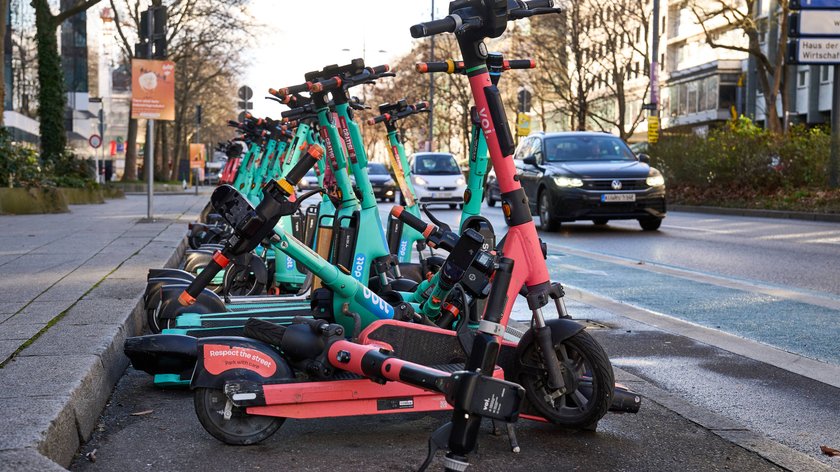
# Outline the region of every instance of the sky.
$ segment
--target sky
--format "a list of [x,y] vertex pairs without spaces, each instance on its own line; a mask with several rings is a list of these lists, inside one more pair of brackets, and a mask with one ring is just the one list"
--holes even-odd
[[[345,64],[365,54],[366,65],[376,65],[387,63],[411,49],[412,40],[408,29],[414,24],[429,20],[432,0],[332,0],[304,1],[252,0],[251,10],[255,17],[265,23],[254,47],[243,51],[251,65],[241,74],[240,85],[249,85],[254,91],[254,115],[277,118],[285,107],[264,98],[269,88],[277,88],[302,83],[305,72],[320,69],[329,64]],[[448,0],[435,0],[436,19],[447,15]]]

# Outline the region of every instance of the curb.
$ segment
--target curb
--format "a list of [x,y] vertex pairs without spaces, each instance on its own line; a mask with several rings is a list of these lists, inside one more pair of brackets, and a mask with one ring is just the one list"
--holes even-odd
[[[185,238],[175,239],[173,232],[184,233],[179,225],[171,224],[150,240],[148,244],[124,261],[67,310],[64,317],[4,367],[4,380],[19,388],[0,393],[0,409],[9,420],[0,425],[0,435],[8,438],[0,452],[0,471],[43,470],[61,470],[71,464],[81,444],[90,438],[117,382],[128,365],[128,360],[122,351],[125,338],[142,333],[146,314],[142,302],[144,274],[149,265],[164,258],[167,268],[176,265],[183,256],[187,243]],[[168,241],[176,248],[167,256],[159,247]],[[36,378],[33,372],[41,374]]]
[[780,219],[793,219],[810,221],[833,222],[840,222],[840,214],[799,212],[795,211],[754,209],[731,208],[704,206],[695,206],[670,204],[667,209],[670,211],[727,215],[753,217],[771,218]]

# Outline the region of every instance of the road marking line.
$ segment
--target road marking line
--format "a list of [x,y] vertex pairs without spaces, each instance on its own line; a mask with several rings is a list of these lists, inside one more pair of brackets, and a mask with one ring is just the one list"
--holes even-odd
[[840,366],[819,361],[800,355],[788,352],[772,346],[738,336],[719,330],[705,327],[670,315],[639,307],[595,294],[574,286],[564,285],[566,295],[572,299],[654,327],[663,331],[679,335],[773,366],[840,389]]
[[821,236],[835,235],[839,232],[836,230],[829,231],[809,232],[788,234],[772,235],[764,236],[757,238],[763,240],[776,240],[793,239],[802,238],[800,239],[811,238]]
[[763,285],[757,282],[745,281],[678,268],[670,267],[646,261],[642,265],[636,260],[578,249],[574,249],[549,243],[549,248],[569,254],[638,269],[685,279],[696,282],[701,282],[723,287],[754,293],[758,293],[782,299],[795,301],[840,311],[840,299],[832,297],[767,285]]

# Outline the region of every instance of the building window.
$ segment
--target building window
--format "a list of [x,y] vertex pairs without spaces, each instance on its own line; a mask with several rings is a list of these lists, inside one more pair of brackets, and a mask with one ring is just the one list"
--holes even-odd
[[833,72],[833,66],[822,66],[820,67],[821,75],[821,83],[828,83],[831,81],[831,77]]
[[798,73],[797,78],[798,76],[797,82],[798,88],[804,88],[807,86],[808,80],[808,70],[799,70]]

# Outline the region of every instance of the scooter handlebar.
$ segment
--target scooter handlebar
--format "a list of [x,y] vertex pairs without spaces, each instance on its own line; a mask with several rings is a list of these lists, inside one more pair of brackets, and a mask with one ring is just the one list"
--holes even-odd
[[305,82],[305,83],[288,87],[282,88],[276,91],[279,96],[283,97],[298,93],[305,92],[309,90],[312,84],[309,82]]
[[448,32],[454,32],[460,26],[461,22],[459,17],[454,15],[450,15],[440,20],[435,20],[414,25],[410,29],[411,36],[414,38],[421,38]]
[[331,90],[339,88],[342,84],[342,79],[337,76],[319,82],[309,83],[308,90],[312,93],[317,93]]
[[321,158],[324,153],[323,148],[318,144],[313,144],[303,156],[287,174],[284,180],[294,187],[317,162]]
[[207,287],[216,275],[229,264],[230,260],[220,251],[217,250],[210,262],[196,277],[189,286],[179,297],[179,303],[183,306],[190,306],[195,303],[196,298],[202,291],[206,287]]
[[536,67],[536,62],[532,59],[524,59],[520,60],[504,60],[504,70],[519,69],[531,69]]
[[428,224],[411,213],[405,211],[404,207],[398,205],[393,207],[390,214],[422,234],[427,239],[439,229],[434,224]]
[[383,122],[388,121],[391,119],[391,115],[387,113],[379,115],[378,115],[367,120],[367,124],[372,125]]

